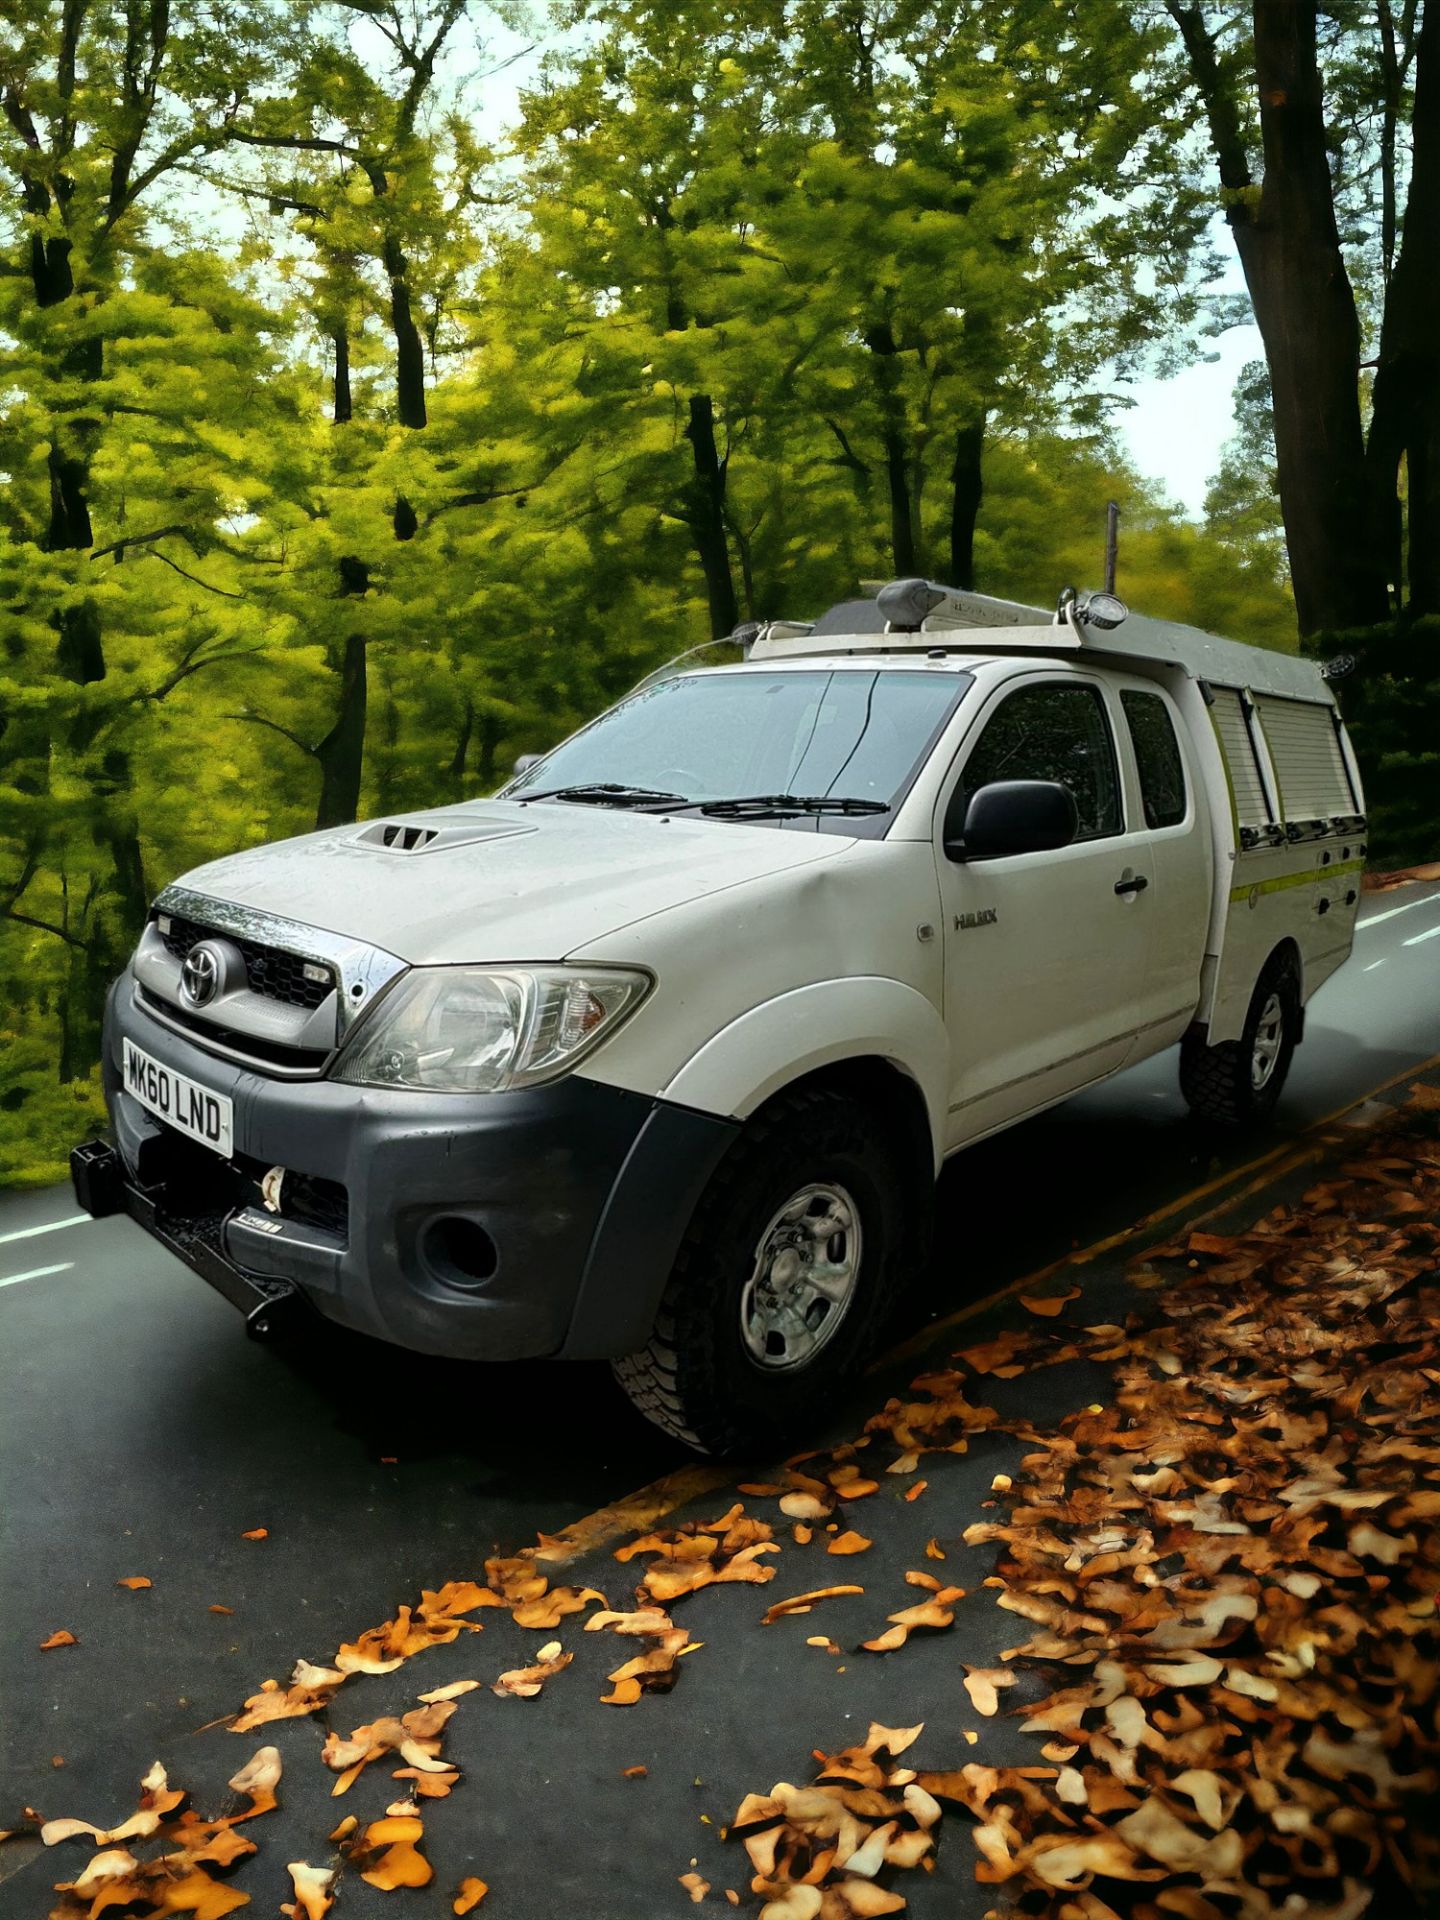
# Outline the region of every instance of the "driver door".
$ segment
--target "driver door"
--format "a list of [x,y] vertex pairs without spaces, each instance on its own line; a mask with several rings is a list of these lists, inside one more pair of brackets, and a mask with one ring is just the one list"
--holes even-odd
[[[966,1143],[1116,1070],[1130,1051],[1142,1003],[1154,897],[1148,831],[1129,824],[1110,703],[1104,683],[1092,675],[1051,671],[1013,678],[996,689],[965,746],[937,813],[935,848],[945,920],[945,1013],[951,1044],[948,1148]],[[1071,790],[1079,818],[1077,838],[1061,849],[967,860],[955,846],[969,793],[1000,778],[1057,780]]]

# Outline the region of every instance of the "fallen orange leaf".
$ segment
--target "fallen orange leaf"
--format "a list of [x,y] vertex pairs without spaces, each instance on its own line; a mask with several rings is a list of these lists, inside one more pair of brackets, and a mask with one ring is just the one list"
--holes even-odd
[[69,1631],[64,1629],[60,1629],[53,1632],[39,1643],[40,1650],[52,1650],[62,1647],[75,1645],[79,1644],[77,1637]]
[[489,1891],[487,1883],[477,1877],[467,1876],[461,1882],[452,1906],[452,1912],[458,1916],[463,1916],[476,1907]]
[[210,1613],[220,1615],[232,1615],[235,1610],[227,1606],[218,1604],[212,1604],[207,1609]]
[[677,1877],[679,1882],[689,1893],[692,1902],[697,1904],[703,1901],[710,1888],[710,1883],[703,1879],[697,1872],[691,1871]]
[[556,1647],[542,1649],[537,1663],[527,1668],[511,1670],[501,1673],[490,1689],[497,1695],[527,1698],[537,1695],[546,1681],[565,1669],[574,1659],[573,1653],[561,1651]]
[[868,1550],[873,1544],[872,1540],[853,1530],[847,1530],[839,1534],[828,1543],[827,1552],[832,1555],[845,1556],[857,1554]]
[[762,1617],[762,1624],[770,1624],[781,1618],[798,1613],[806,1613],[819,1601],[829,1598],[863,1593],[865,1588],[855,1585],[837,1585],[796,1595],[772,1605]]
[[115,1582],[115,1586],[135,1591],[151,1588],[154,1583],[147,1576],[134,1575],[121,1578]]
[[622,1777],[629,1779],[640,1779],[648,1776],[648,1768],[642,1764],[622,1769]]
[[1077,1286],[1073,1286],[1063,1293],[1049,1296],[1019,1295],[1020,1304],[1033,1314],[1044,1317],[1057,1317],[1066,1304],[1079,1296],[1081,1289]]
[[906,1502],[912,1502],[920,1496],[926,1489],[928,1485],[928,1481],[922,1479],[912,1484],[903,1497]]
[[291,1862],[287,1867],[295,1893],[294,1903],[282,1904],[280,1911],[292,1920],[323,1920],[334,1903],[333,1885],[336,1871],[332,1868],[315,1868],[304,1862]]
[[268,1528],[260,1527],[243,1532],[241,1537],[247,1540],[258,1541],[268,1537]]
[[361,1871],[361,1879],[382,1890],[389,1891],[402,1887],[417,1888],[428,1884],[433,1877],[433,1866],[417,1849],[423,1834],[423,1822],[418,1815],[385,1816],[369,1823],[352,1851],[362,1857],[378,1851],[378,1857]]

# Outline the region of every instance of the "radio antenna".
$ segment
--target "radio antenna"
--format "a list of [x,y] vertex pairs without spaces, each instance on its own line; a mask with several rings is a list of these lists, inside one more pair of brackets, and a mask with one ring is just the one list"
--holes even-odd
[[1117,501],[1111,500],[1107,507],[1107,531],[1105,557],[1105,592],[1115,594],[1118,559],[1118,539],[1120,511]]

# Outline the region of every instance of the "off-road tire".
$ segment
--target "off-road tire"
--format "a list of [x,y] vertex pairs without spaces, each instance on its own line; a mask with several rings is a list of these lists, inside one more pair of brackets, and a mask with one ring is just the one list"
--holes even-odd
[[[1282,954],[1269,960],[1254,990],[1240,1039],[1208,1047],[1198,1036],[1187,1036],[1181,1043],[1180,1082],[1182,1093],[1193,1112],[1206,1121],[1232,1128],[1252,1126],[1268,1120],[1279,1099],[1299,1035],[1301,1004],[1299,982],[1292,959]],[[1266,1084],[1257,1090],[1252,1084],[1251,1065],[1259,1022],[1272,993],[1279,997],[1283,1018],[1281,1050]]]
[[[870,1356],[899,1291],[904,1258],[907,1186],[900,1139],[880,1126],[861,1103],[837,1091],[815,1087],[780,1096],[749,1122],[712,1176],[681,1245],[646,1346],[613,1362],[614,1376],[638,1410],[658,1427],[698,1452],[715,1456],[774,1447],[832,1410],[837,1386]],[[854,1201],[862,1229],[857,1286],[843,1321],[809,1364],[789,1372],[769,1372],[748,1355],[741,1333],[741,1298],[754,1266],[757,1241],[777,1208],[803,1185],[830,1179],[840,1182]]]

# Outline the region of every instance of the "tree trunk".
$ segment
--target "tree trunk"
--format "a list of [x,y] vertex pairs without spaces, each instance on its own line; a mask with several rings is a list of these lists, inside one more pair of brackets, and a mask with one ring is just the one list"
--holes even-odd
[[982,463],[985,433],[984,415],[979,420],[958,429],[955,439],[955,453],[951,476],[950,581],[956,588],[973,589],[975,585],[974,562],[974,538],[976,522],[983,495]]
[[61,1041],[57,1078],[64,1084],[87,1077],[101,1056],[103,1007],[113,969],[108,958],[91,947],[72,945],[67,946],[68,964],[59,1006]]
[[498,782],[497,756],[503,730],[503,724],[498,714],[489,710],[482,718],[479,731],[478,775],[482,790],[488,794]]
[[1381,622],[1389,612],[1383,568],[1364,535],[1366,495],[1358,379],[1360,340],[1354,297],[1340,248],[1327,148],[1323,93],[1316,52],[1315,0],[1254,0],[1254,39],[1265,169],[1258,207],[1252,215],[1244,204],[1231,213],[1236,242],[1271,371],[1279,488],[1301,632]]
[[314,751],[323,773],[316,819],[316,829],[349,823],[358,816],[362,777],[367,708],[367,685],[366,640],[362,635],[352,634],[346,637],[341,674],[340,705],[334,725]]
[[712,635],[718,639],[732,632],[739,619],[725,521],[726,472],[716,447],[713,404],[710,395],[693,395],[689,401],[685,437],[691,442],[694,474],[687,488],[687,517],[706,584]]
[[[362,780],[367,713],[367,641],[362,633],[351,631],[345,638],[341,664],[339,709],[332,728],[313,750],[323,772],[316,821],[317,829],[348,823],[358,816]],[[362,596],[369,587],[369,568],[364,562],[348,555],[339,560],[341,598]]]
[[[1366,453],[1370,542],[1382,556],[1389,581],[1397,588],[1408,566],[1408,610],[1415,615],[1440,612],[1440,301],[1437,297],[1434,264],[1440,249],[1440,5],[1426,8],[1416,53],[1411,176],[1400,252],[1387,292],[1372,400],[1372,420]],[[1400,504],[1400,463],[1407,461],[1408,544]]]
[[63,303],[75,291],[71,258],[72,243],[68,237],[57,236],[46,239],[38,233],[31,233],[31,275],[37,306],[43,309]]
[[43,544],[48,551],[85,550],[94,544],[87,498],[88,470],[86,461],[79,455],[62,453],[58,441],[59,427],[57,422],[48,457],[48,469],[50,485],[50,518]]
[[907,448],[908,437],[899,382],[898,347],[888,321],[869,329],[864,340],[872,355],[882,421],[882,439],[890,514],[890,539],[893,571],[896,576],[913,576],[919,569],[919,542],[911,488],[912,470]]
[[348,331],[340,326],[331,335],[335,357],[334,367],[332,419],[336,425],[350,422],[353,416],[350,371],[350,347]]
[[391,287],[391,321],[396,351],[396,379],[397,415],[401,425],[413,429],[423,429],[427,423],[424,351],[422,337],[413,317],[408,284],[408,261],[398,241],[387,234],[383,242],[383,262]]
[[465,704],[463,719],[448,769],[452,791],[457,799],[461,796],[475,718],[473,705],[468,699]]

